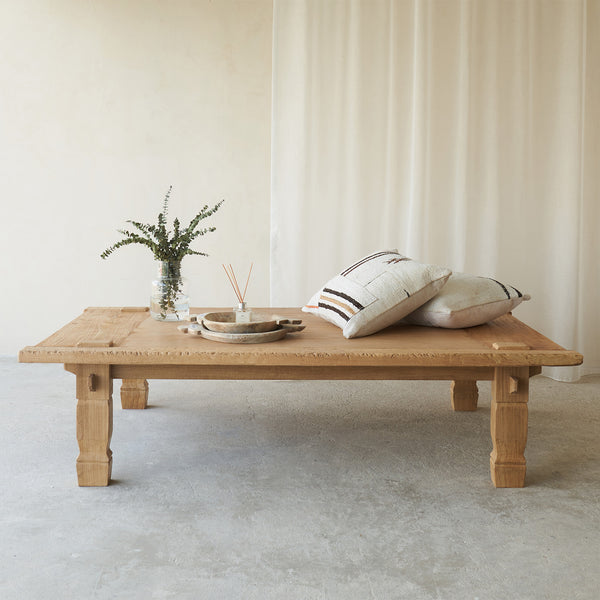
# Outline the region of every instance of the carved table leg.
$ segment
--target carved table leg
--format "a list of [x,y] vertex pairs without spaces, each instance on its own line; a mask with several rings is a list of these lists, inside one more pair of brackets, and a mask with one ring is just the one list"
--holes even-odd
[[496,367],[492,388],[491,423],[491,433],[493,448],[490,459],[491,475],[492,481],[495,487],[523,487],[525,482],[526,462],[524,455],[527,438],[529,375],[529,367]]
[[451,397],[452,409],[455,411],[477,411],[478,395],[477,381],[472,380],[454,380],[451,384]]
[[110,483],[112,463],[112,452],[110,448],[110,442],[112,434],[112,382],[109,365],[78,365],[76,369],[77,411],[77,436],[80,452],[77,462],[78,486],[106,486]]
[[147,407],[148,393],[148,382],[144,379],[123,379],[120,390],[121,400],[121,405],[123,409],[144,409]]

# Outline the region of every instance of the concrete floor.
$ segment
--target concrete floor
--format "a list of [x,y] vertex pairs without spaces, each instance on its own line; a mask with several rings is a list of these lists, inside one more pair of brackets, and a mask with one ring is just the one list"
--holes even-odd
[[150,382],[150,408],[144,411],[121,411],[116,381],[113,450],[113,484],[106,488],[77,488],[75,472],[76,456],[74,378],[59,365],[19,365],[13,357],[0,360],[2,486],[0,490],[0,597],[4,600],[57,599],[286,599],[445,599],[598,599],[600,586],[600,376],[569,385],[537,376],[531,382],[527,488],[496,491],[489,480],[489,383],[480,383],[480,409],[474,413],[451,412],[448,382]]

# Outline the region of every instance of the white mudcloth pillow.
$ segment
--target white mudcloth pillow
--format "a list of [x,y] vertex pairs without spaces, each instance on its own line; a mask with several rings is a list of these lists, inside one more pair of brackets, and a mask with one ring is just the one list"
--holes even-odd
[[310,300],[302,309],[305,312],[313,313],[342,328],[344,337],[349,338],[367,336],[395,323],[433,297],[443,287],[451,273],[449,269],[435,265],[422,264],[400,254],[395,249],[373,253],[361,259],[327,282]]
[[403,323],[450,328],[462,328],[480,325],[509,312],[523,301],[531,299],[529,295],[525,295],[515,288],[490,278],[482,277],[461,273],[453,273],[440,293],[403,319]]

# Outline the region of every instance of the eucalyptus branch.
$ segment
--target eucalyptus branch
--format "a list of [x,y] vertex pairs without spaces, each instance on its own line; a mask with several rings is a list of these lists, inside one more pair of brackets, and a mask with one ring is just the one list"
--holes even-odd
[[163,200],[162,210],[158,215],[156,224],[148,224],[132,220],[126,220],[138,231],[134,232],[124,229],[116,230],[124,237],[103,251],[100,256],[105,259],[121,247],[133,244],[139,244],[145,246],[151,250],[155,259],[162,262],[173,263],[168,265],[168,275],[164,280],[163,290],[159,301],[162,318],[166,318],[168,313],[177,313],[175,306],[177,298],[181,291],[182,282],[179,264],[186,255],[208,256],[206,253],[191,249],[190,245],[197,238],[215,230],[215,226],[198,229],[199,222],[214,214],[222,204],[223,199],[210,209],[207,204],[196,214],[187,227],[182,228],[179,218],[175,218],[173,222],[173,232],[169,231],[167,217],[172,186],[170,186]]
[[170,186],[163,200],[162,210],[158,215],[157,224],[147,224],[132,220],[127,220],[139,233],[132,232],[125,230],[117,230],[125,237],[102,252],[100,256],[105,259],[120,247],[136,243],[148,247],[153,253],[155,259],[161,261],[181,261],[185,255],[196,255],[207,256],[207,254],[190,249],[190,244],[198,237],[214,231],[216,227],[209,227],[202,229],[197,229],[200,221],[213,215],[222,204],[223,199],[211,208],[207,204],[196,214],[187,227],[182,228],[179,219],[175,218],[173,222],[173,231],[169,232],[167,217],[172,186]]

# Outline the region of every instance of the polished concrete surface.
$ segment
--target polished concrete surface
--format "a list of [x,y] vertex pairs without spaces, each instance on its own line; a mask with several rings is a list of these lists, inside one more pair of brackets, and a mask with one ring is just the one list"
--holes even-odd
[[144,411],[122,411],[115,382],[113,484],[106,488],[77,488],[74,377],[57,365],[20,365],[13,357],[0,360],[2,484],[0,488],[0,596],[3,600],[56,599],[245,599],[257,600],[448,599],[598,599],[600,595],[600,376],[569,385],[538,376],[531,381],[527,479],[525,489],[494,489],[489,478],[489,427],[490,383],[480,383],[480,407],[475,413],[452,413],[447,382],[150,382],[150,408]]

